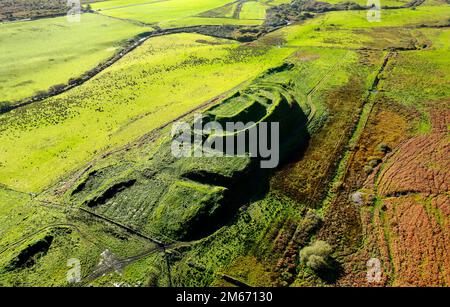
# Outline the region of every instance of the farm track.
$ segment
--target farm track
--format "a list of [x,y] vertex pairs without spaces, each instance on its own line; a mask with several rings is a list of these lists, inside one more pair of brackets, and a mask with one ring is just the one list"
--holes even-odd
[[[372,98],[377,94],[378,86],[382,75],[386,67],[391,59],[397,53],[394,51],[389,51],[383,60],[383,62],[376,75],[365,99],[362,105],[358,121],[354,128],[350,138],[348,142],[348,147],[351,147],[350,141],[355,143],[353,144],[358,144],[360,137],[362,133],[366,127],[368,119],[373,109],[375,103]],[[348,148],[341,159],[338,164],[337,171],[340,167],[338,166],[344,165],[345,169],[341,175],[337,174],[335,176],[331,183],[330,181],[328,192],[329,191],[335,182],[340,181],[344,181],[347,177],[349,168],[354,158],[355,152],[356,151],[352,151]],[[327,196],[322,203],[322,207],[328,203],[334,202],[336,199],[333,193],[327,192]],[[363,117],[363,111],[366,106],[369,108],[367,115]]]
[[17,190],[4,184],[0,183],[0,190],[2,189],[8,191],[20,194],[27,195],[29,196],[31,194],[29,193]]
[[[328,72],[323,75],[307,94],[307,103],[310,107],[310,113],[308,117],[308,124],[312,122],[316,115],[317,109],[316,105],[312,102],[312,98],[317,92],[321,86],[332,74],[332,72],[337,70],[341,64],[341,62],[337,62]],[[283,255],[287,255],[289,252],[288,250],[290,246],[293,246],[295,241],[299,234],[301,230],[301,224],[298,224],[291,238],[287,244]],[[318,187],[317,185],[314,190],[312,199],[313,199]],[[348,56],[348,52],[344,58],[344,59]]]
[[[110,263],[106,266],[101,267],[97,269],[83,278],[84,282],[80,285],[85,285],[100,277],[113,271],[119,271],[132,264],[157,252],[165,252],[166,261],[168,266],[169,276],[170,274],[170,265],[167,257],[166,250],[175,249],[181,246],[188,246],[197,242],[179,242],[168,245],[164,245],[162,246],[158,245],[136,255]],[[86,236],[78,227],[77,225],[68,223],[60,223],[46,226],[28,235],[0,250],[0,255],[2,254],[11,248],[16,247],[33,237],[50,229],[64,227],[72,228],[79,233],[82,238],[98,246],[99,244]],[[104,250],[108,250],[106,244],[99,247]]]
[[234,19],[240,19],[240,14],[243,6],[246,1],[247,3],[247,0],[240,0],[242,1],[238,1],[238,2],[232,17]]
[[[98,268],[93,272],[84,277],[81,285],[85,285],[90,282],[100,277],[113,271],[119,271],[132,264],[157,252],[164,252],[166,260],[169,278],[171,281],[170,272],[170,263],[167,256],[167,251],[174,250],[183,247],[187,247],[199,242],[201,240],[191,241],[178,241],[171,239],[172,243],[168,244],[165,244],[154,238],[143,234],[125,225],[116,222],[110,219],[97,214],[85,209],[68,204],[65,205],[48,201],[34,200],[46,207],[66,211],[81,211],[103,221],[116,226],[131,234],[147,240],[156,245],[149,249],[127,258],[118,260]],[[54,228],[63,227],[72,228],[79,233],[82,238],[104,250],[108,249],[108,245],[100,241],[98,242],[88,237],[76,224],[70,223],[58,223],[45,226],[33,232],[10,244],[9,244],[0,251],[0,255],[2,254],[11,248],[16,247],[35,236],[48,230]]]

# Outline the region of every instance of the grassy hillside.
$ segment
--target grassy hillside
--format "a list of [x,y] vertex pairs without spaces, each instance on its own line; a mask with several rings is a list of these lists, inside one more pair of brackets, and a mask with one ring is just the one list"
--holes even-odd
[[[266,1],[176,0],[157,2],[147,1],[113,0],[92,4],[99,14],[82,15],[93,22],[88,29],[115,28],[113,40],[106,32],[80,34],[76,41],[58,34],[64,54],[85,35],[97,43],[92,48],[98,52],[82,69],[101,61],[100,50],[123,46],[123,41],[149,27],[139,22],[149,23],[153,29],[203,24],[263,23],[262,9],[285,4],[265,17],[284,21],[278,30],[266,25],[255,28],[201,27],[198,33],[165,33],[152,37],[86,82],[61,94],[0,114],[0,286],[67,286],[68,259],[78,258],[82,266],[82,286],[235,286],[243,283],[252,286],[449,286],[449,170],[450,34],[450,6],[437,0],[428,0],[414,8],[383,9],[381,22],[369,23],[365,10],[317,11],[300,12],[285,0]],[[248,149],[242,156],[175,157],[172,153],[172,124],[181,119],[191,124],[197,112],[203,113],[205,122],[253,121],[257,127],[262,121],[280,122],[280,165],[275,169],[261,169],[258,158],[252,158]],[[32,70],[43,85],[54,72],[80,74],[74,67],[86,50],[80,48],[46,72],[38,62],[14,77],[28,79]],[[38,51],[15,51],[10,39],[3,71],[12,76],[16,65],[7,62],[25,63]],[[0,25],[31,42],[36,21]],[[206,141],[234,139],[249,132],[245,127],[240,132],[207,132],[202,139]],[[380,278],[374,282],[367,277],[369,259],[380,261]],[[16,94],[15,83],[7,80],[0,84],[11,95]],[[39,32],[45,30],[59,19],[43,19]],[[252,36],[246,43],[233,39],[237,33]],[[226,31],[230,40],[206,35],[223,36]],[[401,1],[391,1],[389,5],[403,5]],[[218,153],[202,148],[202,153]]]
[[47,91],[51,86],[68,83],[69,79],[77,77],[113,55],[118,50],[124,45],[125,41],[147,30],[132,24],[115,20],[102,16],[90,14],[83,14],[81,22],[68,22],[66,17],[62,17],[32,21],[7,23],[0,25],[0,40],[2,44],[2,52],[0,56],[0,105],[9,104],[34,95],[41,91]]
[[[194,34],[178,34],[152,38],[134,52],[127,55],[118,62],[88,82],[63,94],[24,108],[0,115],[1,126],[0,135],[2,142],[0,182],[22,191],[38,191],[105,150],[124,144],[157,128],[167,122],[255,76],[265,69],[281,62],[283,58],[292,53],[293,49],[281,49],[263,45],[258,46],[241,46],[232,41],[216,39]],[[41,172],[41,177],[29,177],[29,172]]]

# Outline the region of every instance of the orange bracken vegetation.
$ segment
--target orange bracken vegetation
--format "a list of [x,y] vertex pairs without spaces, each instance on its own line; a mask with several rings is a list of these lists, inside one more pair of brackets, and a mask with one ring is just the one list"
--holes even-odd
[[[376,175],[371,178],[376,180],[375,189],[381,203],[375,208],[372,223],[370,238],[376,242],[383,261],[390,261],[389,272],[392,285],[397,286],[439,286],[450,285],[450,199],[449,195],[450,177],[450,148],[448,138],[448,125],[450,117],[450,110],[440,110],[432,112],[433,126],[433,131],[429,134],[414,137],[400,145],[392,154],[387,157]],[[366,187],[375,187],[368,183]],[[389,256],[384,254],[387,248]]]

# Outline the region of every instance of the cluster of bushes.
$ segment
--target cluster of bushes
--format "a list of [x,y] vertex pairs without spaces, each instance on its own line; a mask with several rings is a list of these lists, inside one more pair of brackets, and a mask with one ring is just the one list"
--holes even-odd
[[311,245],[304,248],[300,251],[300,261],[310,268],[316,272],[324,271],[331,267],[331,258],[332,248],[329,244],[324,241],[318,240]]
[[289,4],[284,4],[268,9],[265,25],[269,27],[277,27],[286,25],[290,23],[312,18],[314,13],[321,13],[330,11],[353,10],[362,10],[367,8],[365,7],[353,2],[344,2],[336,4],[332,4],[324,2],[319,2],[307,0],[296,0]]
[[338,278],[339,270],[339,265],[336,260],[332,257],[333,249],[326,241],[317,240],[312,244],[304,248],[300,251],[300,261],[314,272],[320,278],[327,282],[334,282]]
[[364,171],[366,174],[370,174],[382,161],[382,157],[383,157],[388,153],[392,150],[391,149],[387,144],[382,143],[378,145],[377,150],[378,154],[377,156],[373,156],[368,158],[368,162],[364,167]]
[[243,42],[248,42],[256,40],[262,33],[262,29],[259,27],[243,27],[245,28],[241,28],[236,31],[235,32],[235,37],[238,41]]
[[[0,3],[0,21],[10,21],[19,19],[34,18],[40,18],[67,14],[69,8],[67,0],[2,0]],[[91,7],[89,3],[81,9],[84,11],[91,11]],[[81,0],[82,5],[90,0]]]
[[210,25],[206,26],[204,25],[202,26],[197,26],[182,28],[175,29],[171,29],[171,32],[192,32],[215,37],[221,38],[232,39],[237,40],[241,42],[248,42],[256,40],[263,32],[262,27],[258,26],[247,26],[225,25]]

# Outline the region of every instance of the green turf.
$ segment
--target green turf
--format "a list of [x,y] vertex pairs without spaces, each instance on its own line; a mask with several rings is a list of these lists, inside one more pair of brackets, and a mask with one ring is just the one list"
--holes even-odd
[[349,28],[387,27],[405,26],[425,24],[432,25],[449,23],[447,22],[450,17],[450,6],[420,6],[415,9],[405,9],[385,10],[381,10],[381,22],[369,22],[367,19],[367,11],[346,11],[330,12],[326,14],[326,21],[328,24],[332,24]]
[[[189,17],[193,17],[201,13],[224,5],[233,1],[231,0],[180,0],[168,0],[140,5],[124,6],[114,8],[103,11],[101,13],[113,17],[136,20],[147,23],[155,23],[171,21]],[[105,8],[108,4],[105,5],[101,3],[92,3],[93,10],[101,7]],[[127,3],[132,3],[132,1],[121,1],[122,4]],[[111,6],[115,6],[115,4],[111,2]]]
[[0,55],[0,103],[10,103],[33,95],[40,91],[45,91],[54,85],[67,83],[70,78],[74,78],[79,76],[114,54],[123,44],[125,40],[132,38],[138,34],[149,30],[128,23],[93,14],[83,14],[80,22],[68,22],[66,17],[61,17],[22,22],[0,24],[0,40],[2,48]]
[[245,3],[244,4],[240,13],[240,19],[265,19],[267,6],[264,5],[259,2],[255,1],[250,1]]
[[[1,127],[0,132],[1,145],[0,160],[0,182],[24,191],[33,191],[41,189],[101,152],[118,145],[124,144],[156,128],[181,114],[253,77],[272,65],[277,65],[294,50],[269,47],[240,46],[236,43],[195,34],[178,34],[168,36],[152,38],[139,48],[85,84],[61,95],[0,116]],[[30,176],[31,173],[39,173],[39,176]],[[207,44],[208,41],[221,44]]]
[[229,18],[217,18],[195,17],[188,17],[172,20],[164,21],[158,24],[162,28],[173,28],[186,27],[198,25],[238,25],[249,26],[258,25],[262,24],[262,20],[235,19]]

